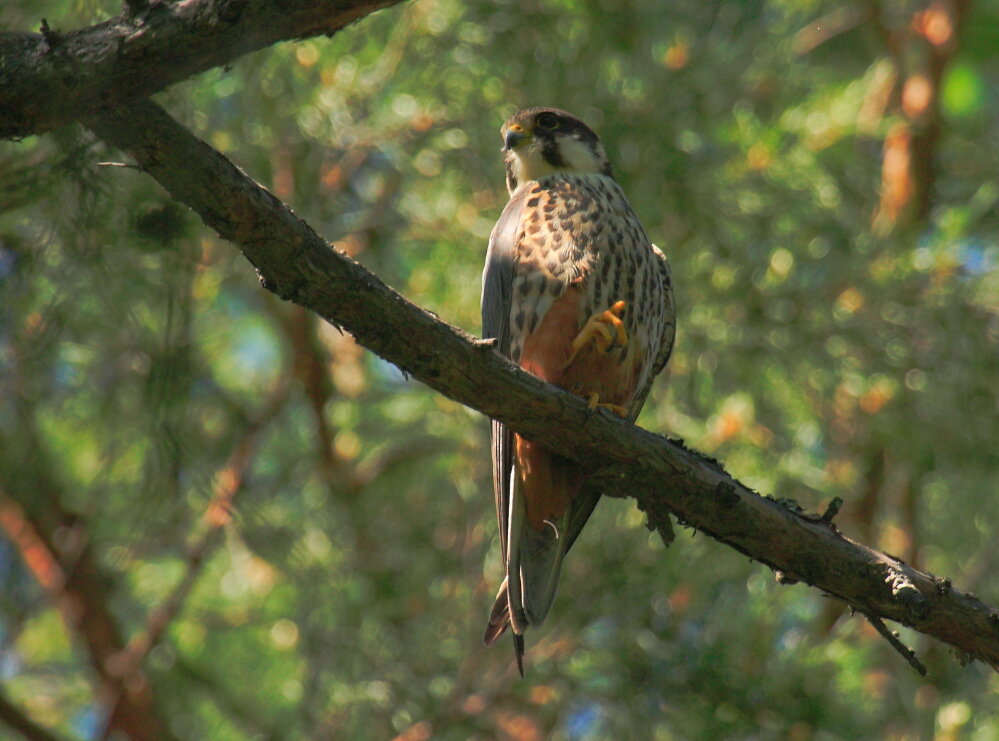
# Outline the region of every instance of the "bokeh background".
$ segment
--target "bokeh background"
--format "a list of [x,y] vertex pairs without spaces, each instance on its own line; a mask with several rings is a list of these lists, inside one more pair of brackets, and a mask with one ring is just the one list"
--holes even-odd
[[[486,651],[479,640],[500,574],[484,418],[425,389],[327,325],[262,290],[249,264],[139,171],[103,165],[123,159],[78,126],[0,146],[0,687],[4,698],[63,739],[100,738],[115,702],[108,667],[124,654],[141,662],[129,688],[153,708],[162,739],[634,739],[999,740],[999,682],[995,673],[903,628],[901,633],[930,669],[922,679],[861,619],[807,586],[779,587],[767,568],[686,529],[667,551],[629,501],[604,500],[566,563],[560,597],[544,628],[529,635],[527,679],[518,679],[507,643]],[[815,510],[842,496],[841,529],[999,604],[999,274],[998,3],[985,0],[635,0],[421,0],[377,13],[335,36],[272,47],[174,87],[157,98],[169,111],[274,192],[327,237],[416,302],[477,334],[479,278],[487,236],[506,200],[497,129],[508,114],[526,105],[556,105],[579,114],[601,134],[632,204],[673,263],[679,319],[677,352],[638,422],[719,458],[744,483]],[[4,29],[79,28],[118,13],[119,0],[5,0],[0,17]],[[0,738],[20,737],[0,722]]]

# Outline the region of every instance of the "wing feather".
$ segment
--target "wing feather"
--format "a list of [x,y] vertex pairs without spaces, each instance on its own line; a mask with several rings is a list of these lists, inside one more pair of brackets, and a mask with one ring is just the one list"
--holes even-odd
[[[521,229],[521,221],[528,190],[522,186],[510,199],[490,235],[482,281],[481,307],[483,339],[496,338],[498,351],[505,356],[510,357],[510,321],[512,288],[517,245]],[[512,432],[503,423],[491,421],[491,444],[493,468],[493,486],[501,543],[502,558],[505,564],[507,554],[507,520],[509,508],[510,478],[512,467]]]
[[667,257],[654,243],[651,247],[656,259],[655,263],[661,285],[664,304],[658,351],[652,365],[651,371],[647,374],[645,383],[637,390],[629,409],[629,420],[634,421],[638,416],[656,378],[669,362],[675,340],[676,324],[675,309],[670,265]]

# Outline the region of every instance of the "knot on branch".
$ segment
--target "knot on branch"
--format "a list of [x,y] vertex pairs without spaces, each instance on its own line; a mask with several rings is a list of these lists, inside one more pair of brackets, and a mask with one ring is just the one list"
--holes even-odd
[[837,529],[833,523],[833,519],[837,516],[841,509],[843,501],[840,497],[834,497],[827,506],[825,511],[821,514],[806,512],[794,500],[782,498],[777,500],[782,505],[802,518],[811,522],[820,523],[828,526],[831,531],[838,532]]
[[919,619],[925,619],[930,611],[930,605],[928,601],[905,574],[899,568],[889,567],[885,581],[891,588],[893,597],[914,616]]
[[821,516],[821,520],[827,524],[832,525],[832,521],[839,513],[843,503],[842,497],[834,497],[829,503],[825,511]]
[[713,492],[715,497],[720,505],[730,508],[735,506],[739,503],[740,498],[732,484],[726,481],[721,481],[716,484]]
[[275,282],[267,278],[265,274],[257,267],[257,273],[259,285],[264,289],[279,296],[281,298],[285,298],[280,295],[278,289],[278,284]]
[[276,280],[268,277],[260,267],[254,265],[256,270],[260,286],[266,290],[274,294],[283,301],[296,302],[304,284],[300,281],[286,279]]
[[46,53],[53,51],[61,44],[61,35],[57,32],[51,29],[46,18],[41,19],[40,31],[47,46]]
[[646,515],[646,527],[649,531],[653,531],[658,533],[665,547],[669,547],[675,540],[675,533],[668,511],[657,511],[647,507],[642,498],[636,498],[636,502],[638,509]]

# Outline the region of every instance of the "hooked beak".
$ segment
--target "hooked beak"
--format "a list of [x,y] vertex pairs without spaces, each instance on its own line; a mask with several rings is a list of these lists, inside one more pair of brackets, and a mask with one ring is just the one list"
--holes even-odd
[[503,151],[509,151],[515,149],[523,142],[531,140],[531,134],[525,130],[523,126],[519,124],[513,124],[505,130],[504,137],[504,144]]

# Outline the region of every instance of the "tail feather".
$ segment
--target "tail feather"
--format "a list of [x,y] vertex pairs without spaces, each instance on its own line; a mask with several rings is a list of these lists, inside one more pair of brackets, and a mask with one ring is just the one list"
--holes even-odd
[[555,598],[563,559],[595,507],[600,494],[585,490],[584,485],[587,475],[579,464],[551,453],[542,447],[518,437],[516,443],[518,469],[529,474],[514,476],[509,505],[507,543],[507,587],[509,599],[509,612],[515,633],[521,634],[530,625],[540,625],[546,617]]
[[502,583],[491,611],[483,640],[486,647],[494,644],[510,625],[509,614],[509,602],[507,590],[507,578]]
[[512,634],[516,661],[519,673],[522,679],[524,676],[524,666],[523,659],[525,651],[525,645],[523,635]]
[[[511,624],[509,616],[509,602],[506,579],[505,578],[499,590],[491,612],[484,636],[484,644],[488,646],[493,644],[504,634]],[[516,662],[520,676],[524,677],[524,669],[523,658],[525,651],[524,636],[513,633],[512,635]]]
[[[508,578],[509,611],[516,632],[521,633],[530,625],[540,625],[546,617],[553,603],[559,580],[562,561],[566,552],[565,534],[571,508],[563,516],[554,521],[547,521],[542,530],[535,530],[525,522],[520,529],[511,533]],[[511,524],[517,524],[518,518],[511,516]]]
[[556,593],[563,559],[592,512],[600,494],[583,488],[586,476],[574,462],[553,455],[540,447],[518,439],[518,469],[531,471],[531,476],[513,475],[510,488],[509,507],[505,514],[506,576],[497,594],[484,635],[485,645],[493,645],[508,628],[512,628],[515,654],[519,671],[523,676],[524,632],[528,627],[540,625],[548,614]]

